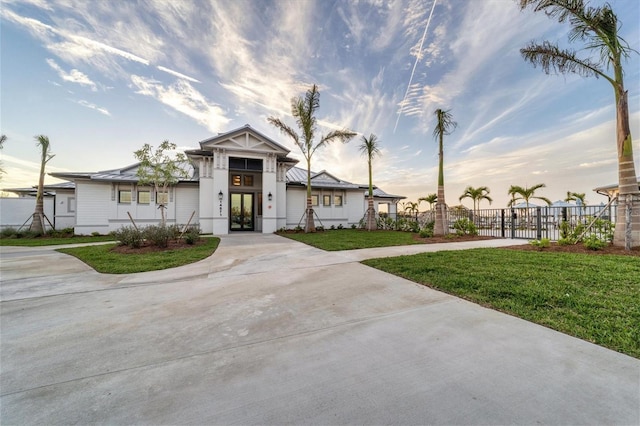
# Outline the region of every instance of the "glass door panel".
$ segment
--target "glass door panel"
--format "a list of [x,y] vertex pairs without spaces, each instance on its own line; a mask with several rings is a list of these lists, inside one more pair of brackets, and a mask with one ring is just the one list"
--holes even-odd
[[230,193],[230,230],[246,230],[250,231],[254,229],[253,206],[253,194],[249,193]]

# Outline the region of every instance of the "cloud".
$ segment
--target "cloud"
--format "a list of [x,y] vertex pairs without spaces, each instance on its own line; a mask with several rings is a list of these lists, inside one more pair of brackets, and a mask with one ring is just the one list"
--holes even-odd
[[166,68],[167,67],[158,66],[157,68],[161,71],[165,72],[182,79],[197,83],[201,83],[200,81],[194,78],[185,75],[176,71]]
[[179,80],[173,84],[166,86],[159,81],[132,74],[131,81],[136,89],[136,93],[154,98],[166,105],[190,117],[213,132],[217,132],[224,128],[230,120],[226,115],[225,111],[218,105],[211,102],[203,95],[195,89],[187,82],[183,80]]
[[76,101],[76,103],[86,108],[88,108],[99,112],[104,115],[109,116],[111,116],[110,112],[105,108],[99,107],[96,105],[83,100],[78,100],[80,101]]
[[65,72],[53,59],[47,59],[46,61],[49,66],[57,72],[59,76],[62,80],[90,87],[92,91],[97,91],[96,84],[85,74],[76,69],[72,69],[69,73]]

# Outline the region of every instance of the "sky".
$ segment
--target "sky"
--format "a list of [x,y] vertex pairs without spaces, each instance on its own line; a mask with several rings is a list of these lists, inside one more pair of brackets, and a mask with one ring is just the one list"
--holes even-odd
[[[48,164],[46,172],[92,172],[123,167],[135,163],[133,152],[146,143],[156,146],[168,139],[182,150],[199,148],[198,142],[247,124],[291,150],[291,157],[303,160],[298,148],[266,120],[273,115],[296,127],[290,113],[291,98],[303,95],[314,82],[320,88],[319,135],[343,127],[359,133],[349,144],[334,143],[315,152],[311,167],[354,183],[368,184],[367,161],[358,151],[362,135],[377,134],[383,151],[373,162],[373,183],[388,193],[406,196],[409,202],[437,191],[438,144],[432,135],[436,109],[449,110],[458,126],[444,141],[446,202],[456,206],[466,187],[488,186],[495,209],[506,206],[509,186],[547,185],[536,193],[554,201],[565,198],[567,191],[586,193],[587,203],[596,204],[607,200],[591,190],[598,186],[617,183],[614,93],[607,80],[570,75],[548,75],[524,61],[518,50],[532,40],[549,40],[568,47],[568,26],[529,10],[521,12],[515,0],[317,0],[130,0],[0,0],[0,131],[8,137],[1,154],[4,171],[1,188],[29,187],[37,184],[40,154],[33,136],[48,135],[54,157]],[[635,52],[624,64],[637,171],[640,175],[640,56]],[[634,50],[640,51],[640,1],[609,0],[621,23],[621,34]],[[49,176],[46,184],[60,182]],[[470,198],[461,202],[471,208]]]

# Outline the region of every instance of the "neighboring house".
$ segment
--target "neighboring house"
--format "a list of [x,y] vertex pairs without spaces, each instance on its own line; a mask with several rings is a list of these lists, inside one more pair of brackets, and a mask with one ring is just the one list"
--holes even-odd
[[[619,192],[619,185],[616,183],[617,184],[613,184],[599,187],[592,189],[597,193],[605,196],[610,200],[615,197],[618,196]],[[637,177],[639,188],[640,190],[640,176]]]
[[[232,231],[252,231],[271,233],[283,228],[294,228],[301,224],[306,204],[306,171],[295,166],[297,160],[289,157],[289,150],[246,124],[238,129],[201,141],[199,149],[184,151],[192,166],[189,178],[181,180],[165,194],[155,194],[152,187],[137,185],[137,164],[123,168],[94,173],[50,173],[55,177],[69,181],[66,185],[74,185],[76,190],[65,195],[68,199],[56,201],[56,205],[74,201],[75,229],[76,234],[107,233],[134,222],[139,226],[159,223],[161,215],[157,207],[159,198],[168,206],[165,212],[168,224],[198,224],[203,233],[226,234]],[[312,174],[312,195],[317,221],[325,227],[358,225],[365,213],[367,185],[349,183],[324,171]],[[377,188],[373,198],[377,207],[383,203],[391,214],[396,212],[396,204],[405,197],[388,194]]]
[[[43,195],[44,201],[45,225],[49,230],[52,226],[56,229],[71,228],[75,226],[75,185],[70,181],[56,184],[45,185]],[[35,210],[35,203],[37,191],[37,187],[29,188],[6,188],[2,191],[15,193],[19,198],[0,198],[0,228],[26,228],[30,226],[32,216]]]

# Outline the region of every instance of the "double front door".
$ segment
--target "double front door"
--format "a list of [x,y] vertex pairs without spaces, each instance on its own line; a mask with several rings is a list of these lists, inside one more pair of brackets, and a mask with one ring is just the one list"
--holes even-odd
[[237,231],[254,231],[254,211],[253,207],[254,195],[253,193],[230,193],[230,200],[231,205],[230,212],[231,212],[230,219],[230,229]]

